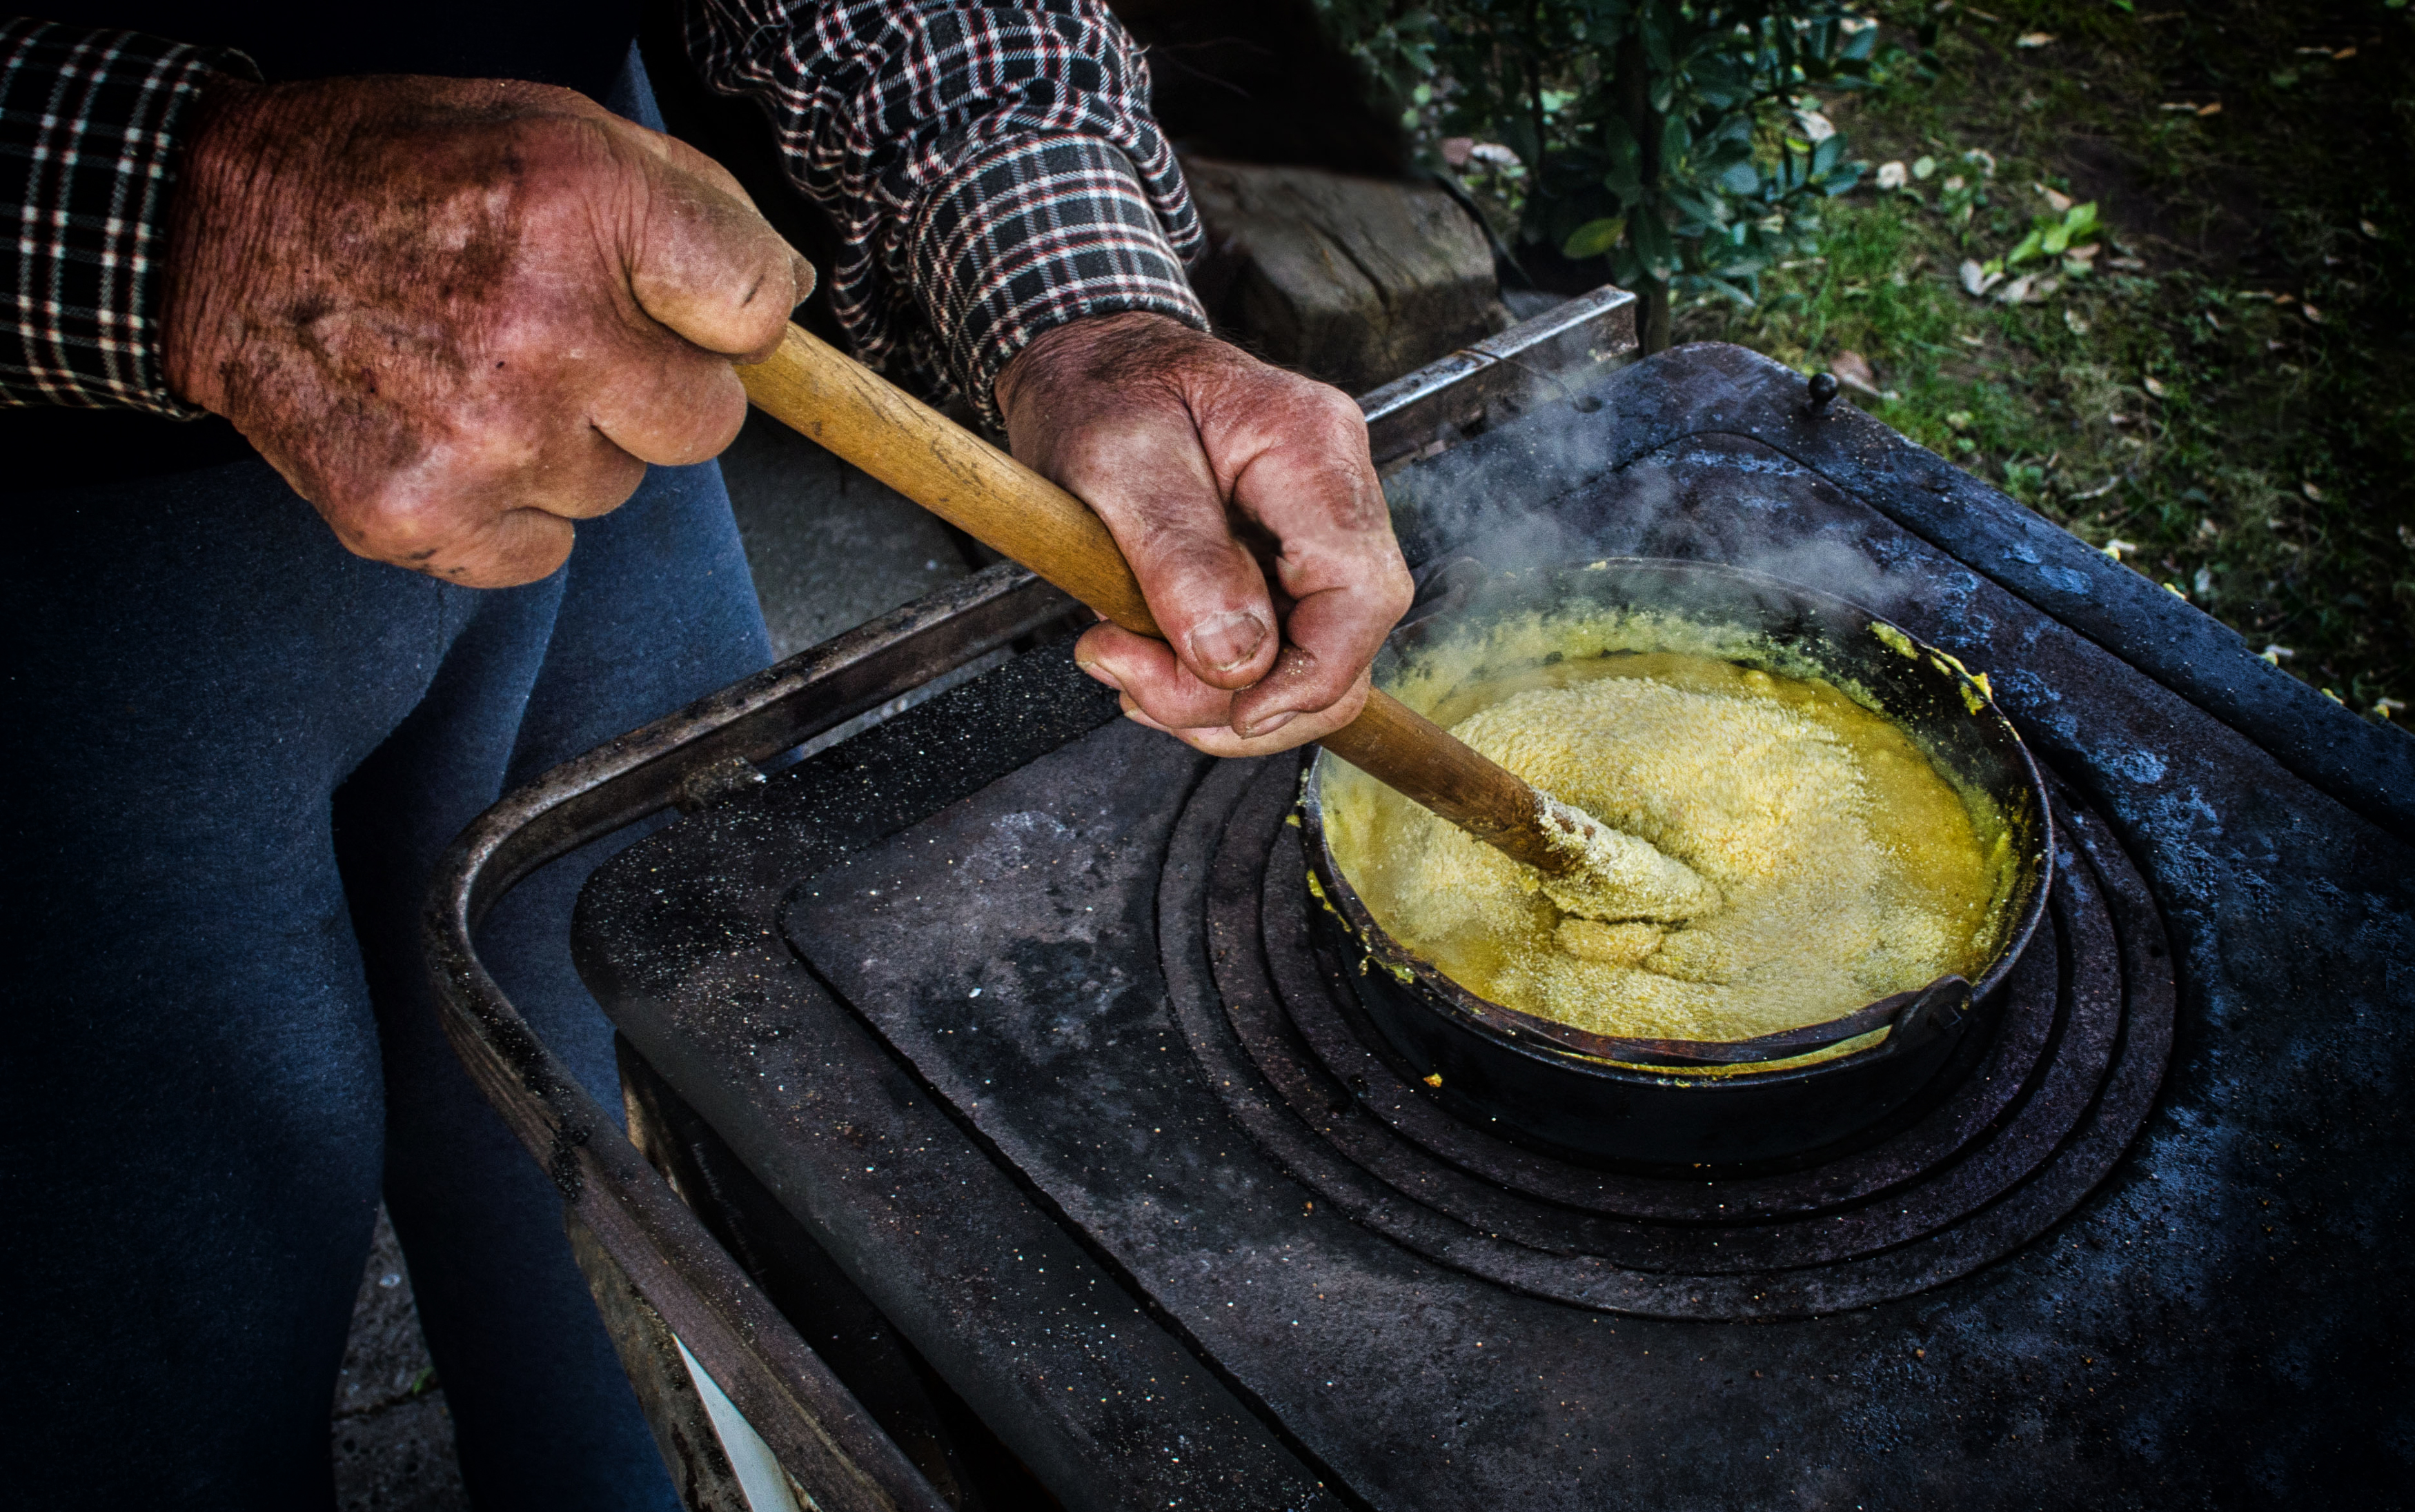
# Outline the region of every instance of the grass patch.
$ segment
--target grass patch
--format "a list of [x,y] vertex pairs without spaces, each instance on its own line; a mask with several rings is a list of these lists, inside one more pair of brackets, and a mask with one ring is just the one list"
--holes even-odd
[[[1995,0],[1993,17],[1949,8],[1937,47],[1945,72],[1932,82],[1915,76],[1913,31],[1935,8],[1893,1],[1877,8],[1896,49],[1876,90],[1822,101],[1864,159],[1906,166],[1901,189],[1863,188],[1828,208],[1819,254],[1770,272],[1753,308],[1714,298],[1678,312],[1678,338],[1736,340],[1809,371],[1863,357],[1879,394],[1855,402],[2223,620],[2282,666],[2373,717],[2389,718],[2415,691],[2415,296],[2405,256],[2415,220],[2402,166],[2415,145],[2415,11],[2306,3],[2122,8],[2078,0]],[[2049,193],[2098,205],[2097,252],[2084,266],[2049,258],[2007,270],[2055,278],[2044,297],[2013,305],[1966,292],[1961,265],[2003,258],[2053,205]]]

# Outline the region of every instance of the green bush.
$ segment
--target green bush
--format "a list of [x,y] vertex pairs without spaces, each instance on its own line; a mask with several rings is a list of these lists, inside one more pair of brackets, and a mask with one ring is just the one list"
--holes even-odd
[[1852,189],[1861,176],[1842,135],[1819,112],[1793,108],[1803,89],[1853,90],[1870,82],[1880,29],[1836,0],[1752,0],[1718,7],[1663,0],[1445,0],[1420,10],[1360,0],[1324,0],[1328,20],[1392,90],[1434,104],[1439,132],[1504,143],[1519,160],[1515,191],[1504,197],[1523,255],[1602,264],[1608,277],[1642,296],[1645,350],[1668,344],[1671,297],[1712,292],[1749,307],[1766,268],[1808,247],[1820,232],[1819,202]]

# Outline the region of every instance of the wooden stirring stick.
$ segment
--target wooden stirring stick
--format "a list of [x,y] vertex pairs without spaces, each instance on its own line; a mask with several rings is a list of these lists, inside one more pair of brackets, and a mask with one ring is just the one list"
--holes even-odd
[[[1132,632],[1162,639],[1135,578],[1104,524],[1075,497],[794,324],[768,362],[738,368],[751,400],[758,408]],[[1378,688],[1355,721],[1321,738],[1325,748],[1513,859],[1557,878],[1585,870],[1582,847],[1549,838],[1547,821],[1569,836],[1589,820],[1581,812],[1545,799],[1532,786]]]

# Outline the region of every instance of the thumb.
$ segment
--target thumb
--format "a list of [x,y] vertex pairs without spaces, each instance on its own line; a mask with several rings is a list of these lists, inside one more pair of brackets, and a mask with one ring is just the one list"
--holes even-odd
[[792,312],[815,285],[814,270],[747,202],[672,161],[652,154],[640,154],[635,163],[642,177],[638,219],[627,248],[629,289],[648,315],[700,348],[743,360],[765,357],[777,344]]

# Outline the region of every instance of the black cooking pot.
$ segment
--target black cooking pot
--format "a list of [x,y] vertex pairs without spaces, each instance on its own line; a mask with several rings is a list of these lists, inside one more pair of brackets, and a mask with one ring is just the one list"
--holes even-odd
[[[1375,681],[1424,712],[1460,687],[1494,681],[1535,666],[1534,648],[1567,624],[1581,655],[1670,650],[1711,654],[1777,675],[1820,678],[1898,725],[1951,782],[1992,805],[2010,840],[1994,904],[1997,945],[1974,982],[1953,975],[1822,1024],[1740,1041],[1642,1040],[1594,1034],[1486,1000],[1462,987],[1383,930],[1337,862],[1324,824],[1323,789],[1336,757],[1320,752],[1302,793],[1318,924],[1343,953],[1361,1005],[1393,1055],[1452,1112],[1561,1155],[1598,1163],[1658,1166],[1751,1162],[1794,1156],[1851,1138],[1920,1096],[1990,1022],[2002,985],[2042,917],[2051,876],[2052,826],[2040,771],[1979,678],[1874,613],[1842,599],[1750,571],[1697,562],[1628,559],[1496,576],[1462,562],[1441,595],[1393,635],[1376,664]],[[1785,1064],[1883,1029],[1877,1041],[1808,1063]]]

